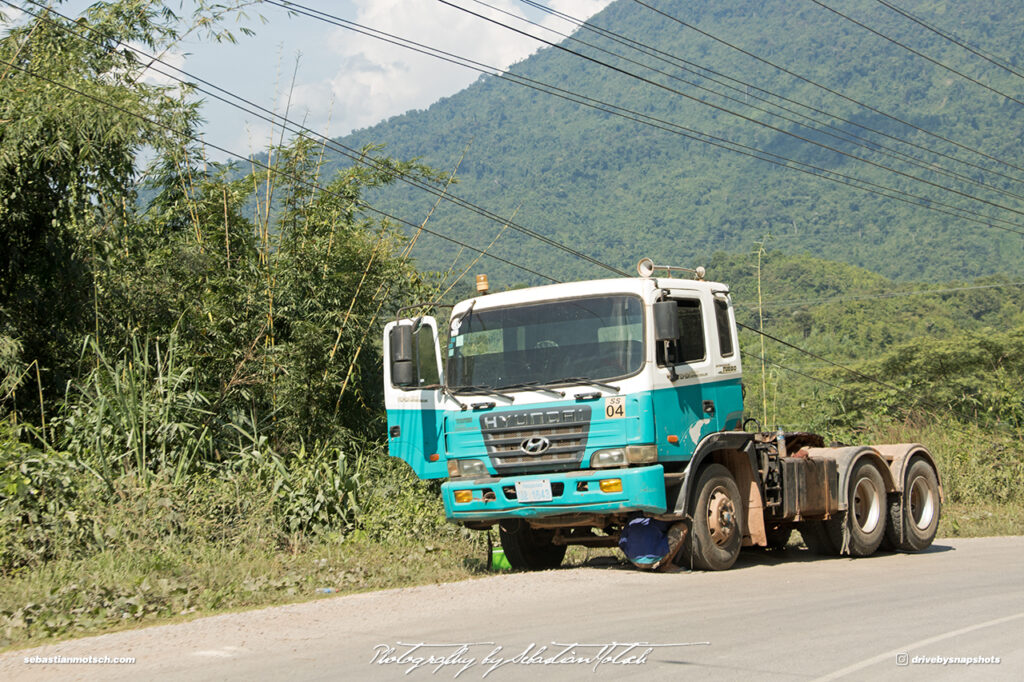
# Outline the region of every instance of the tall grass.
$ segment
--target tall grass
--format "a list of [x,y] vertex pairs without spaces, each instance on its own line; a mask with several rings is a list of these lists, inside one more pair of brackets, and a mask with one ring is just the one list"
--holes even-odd
[[122,476],[136,476],[144,483],[159,475],[177,485],[203,461],[211,459],[215,449],[212,427],[214,415],[208,408],[210,401],[195,385],[194,369],[180,363],[178,337],[173,331],[163,343],[133,335],[114,359],[109,358],[95,338],[90,335],[84,342],[82,362],[93,366],[82,379],[70,383],[59,417],[53,422],[59,433],[57,447],[98,472],[110,488]]

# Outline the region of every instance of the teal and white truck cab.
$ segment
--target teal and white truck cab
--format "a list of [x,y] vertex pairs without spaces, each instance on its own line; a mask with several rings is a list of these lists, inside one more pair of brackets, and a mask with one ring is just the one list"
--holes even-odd
[[[695,279],[653,276],[662,267],[645,258],[638,267],[640,277],[567,283],[487,294],[485,277],[481,295],[454,305],[445,330],[429,316],[406,317],[387,324],[384,335],[384,379],[390,454],[406,461],[422,479],[449,477],[441,489],[448,520],[481,529],[498,524],[507,557],[516,568],[544,568],[560,564],[567,544],[614,545],[625,539],[624,528],[639,517],[682,526],[681,539],[693,566],[727,569],[743,544],[771,544],[800,526],[822,552],[873,553],[889,527],[890,541],[899,546],[932,542],[942,493],[933,459],[921,445],[829,448],[814,434],[763,434],[744,431],[742,369],[734,313],[727,285],[703,280],[703,269],[694,270]],[[867,541],[852,544],[843,529],[858,528]],[[917,493],[916,508],[903,492],[908,485]],[[911,463],[915,478],[909,484],[904,473]]]

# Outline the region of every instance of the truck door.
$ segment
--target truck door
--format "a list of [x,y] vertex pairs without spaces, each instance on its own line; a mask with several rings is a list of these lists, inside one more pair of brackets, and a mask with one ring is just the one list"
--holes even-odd
[[[442,397],[440,381],[442,371],[436,321],[431,317],[423,317],[416,320],[405,319],[385,325],[383,345],[385,402],[387,417],[389,454],[407,462],[422,480],[447,477],[447,467],[444,449]],[[401,340],[398,335],[398,326],[412,327],[411,342],[404,352],[410,356],[404,368],[397,372],[393,349],[398,343],[404,346],[409,337]],[[404,384],[398,386],[396,379]]]
[[668,298],[678,304],[677,337],[675,341],[659,344],[656,350],[656,360],[659,368],[654,381],[653,403],[659,459],[668,460],[688,460],[701,438],[717,429],[714,412],[705,412],[713,409],[705,402],[711,397],[706,394],[706,387],[713,363],[713,350],[708,342],[707,303],[697,292],[675,292]]

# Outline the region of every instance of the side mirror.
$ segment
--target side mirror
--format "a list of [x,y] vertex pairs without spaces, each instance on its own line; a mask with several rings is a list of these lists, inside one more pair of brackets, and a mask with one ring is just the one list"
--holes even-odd
[[674,300],[657,302],[653,304],[653,311],[655,338],[656,342],[673,341],[678,340],[679,334],[678,311],[678,302]]
[[390,343],[390,358],[392,366],[392,383],[397,386],[404,387],[413,385],[413,364],[412,360],[413,340],[413,326],[408,324],[399,324],[392,329]]
[[413,362],[410,360],[395,360],[392,364],[392,370],[391,375],[393,384],[400,387],[407,387],[413,385]]
[[411,361],[413,356],[413,327],[409,324],[399,324],[394,327],[391,332],[390,348],[391,352],[391,359],[393,363],[405,361]]

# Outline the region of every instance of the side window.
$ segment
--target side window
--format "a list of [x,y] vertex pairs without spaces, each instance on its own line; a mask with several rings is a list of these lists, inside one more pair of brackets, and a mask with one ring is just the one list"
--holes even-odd
[[663,365],[677,365],[683,363],[703,360],[706,356],[705,335],[700,301],[695,299],[678,299],[678,321],[679,341],[661,344],[658,349],[658,364]]
[[734,351],[732,332],[728,314],[728,303],[724,300],[715,298],[714,301],[716,321],[720,348],[720,352],[723,357],[728,357],[732,355]]
[[[433,331],[430,326],[423,325],[415,332],[412,346],[413,374],[413,381],[412,385],[404,388],[410,389],[415,387],[440,384],[435,353]],[[397,327],[392,329],[392,343],[394,343],[394,334]]]
[[423,326],[416,332],[415,347],[415,361],[417,385],[435,385],[440,383],[437,367],[434,338],[431,327]]

